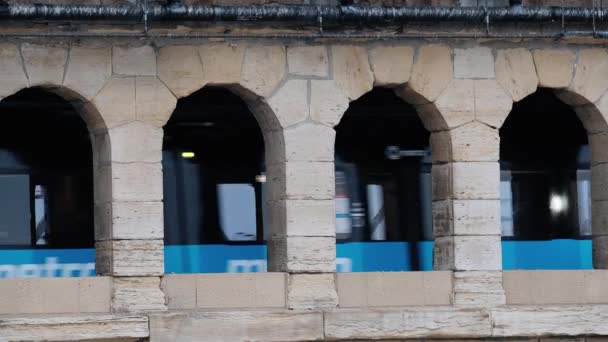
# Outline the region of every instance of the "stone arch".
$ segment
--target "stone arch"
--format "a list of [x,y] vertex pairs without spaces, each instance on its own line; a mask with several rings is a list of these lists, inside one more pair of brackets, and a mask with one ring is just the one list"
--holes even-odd
[[[286,82],[287,68],[286,48],[282,46],[251,46],[236,44],[212,44],[196,46],[168,46],[159,48],[157,60],[158,77],[178,99],[189,95],[207,85],[223,87],[236,94],[245,102],[258,123],[264,137],[267,180],[271,236],[281,236],[286,224],[285,213],[286,209],[282,202],[285,196],[287,186],[285,160],[286,162],[284,128],[298,110],[289,110],[286,106],[299,104],[296,99],[295,104],[285,97],[283,93],[301,89],[300,82]],[[268,249],[269,261],[269,270],[284,270],[285,258],[278,255],[285,251],[283,238],[274,249],[271,241]]]
[[591,178],[593,249],[593,263],[595,268],[608,268],[608,195],[605,190],[608,177],[608,157],[604,148],[608,142],[608,77],[608,52],[602,48],[587,48],[577,49],[564,47],[533,50],[517,49],[499,50],[497,54],[496,67],[496,79],[512,97],[514,103],[535,92],[539,87],[551,89],[560,100],[574,110],[586,131],[591,151]]
[[[240,96],[249,107],[268,141],[280,140],[281,136],[274,134],[282,127],[280,118],[275,114],[275,109],[267,100],[279,90],[286,75],[286,55],[285,48],[281,46],[249,46],[234,44],[208,44],[198,46],[186,45],[161,47],[158,52],[157,62],[158,76],[161,81],[177,99],[183,98],[209,85],[223,87]],[[273,156],[278,153],[276,158],[282,160],[280,147],[267,151],[268,155]],[[166,115],[162,120],[162,126],[169,118],[173,111],[174,106],[169,110],[165,111]]]
[[[358,46],[331,46],[333,69],[333,80],[311,80],[310,100],[310,118],[315,122],[332,128],[337,125],[348,108],[349,103],[376,87],[392,88],[398,97],[402,98],[405,102],[414,106],[424,126],[431,134],[431,146],[433,157],[433,212],[440,212],[434,216],[434,226],[445,226],[444,231],[447,235],[451,231],[452,213],[444,202],[449,196],[450,181],[445,164],[451,160],[451,136],[445,133],[452,127],[450,119],[438,105],[438,99],[452,82],[453,74],[452,49],[443,45],[429,45],[418,48],[397,45],[395,46],[370,46],[366,49]],[[447,245],[435,251],[442,259],[449,258],[453,253]],[[333,148],[335,135],[328,142]],[[333,163],[333,149],[329,158]],[[435,268],[445,269],[445,265]]]
[[92,186],[93,192],[90,205],[93,218],[93,227],[90,227],[96,237],[103,234],[103,232],[109,229],[107,220],[103,215],[99,215],[99,207],[111,200],[111,190],[106,182],[100,181],[103,174],[102,170],[107,164],[110,159],[110,150],[105,140],[100,137],[107,135],[107,130],[104,120],[95,106],[75,89],[62,85],[58,85],[47,82],[38,82],[29,87],[24,87],[15,91],[14,93],[0,98],[0,103],[23,91],[34,90],[38,89],[45,93],[56,95],[68,104],[82,120],[88,132],[91,149],[91,157]]

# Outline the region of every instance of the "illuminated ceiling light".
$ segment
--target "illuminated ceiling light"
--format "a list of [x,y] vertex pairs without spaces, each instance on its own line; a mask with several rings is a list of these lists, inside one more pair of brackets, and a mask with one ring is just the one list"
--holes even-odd
[[264,174],[260,174],[255,176],[255,181],[259,183],[265,183],[266,181],[266,175]]
[[181,155],[183,158],[189,159],[195,157],[195,153],[193,152],[182,152]]
[[564,211],[568,208],[568,202],[566,197],[562,195],[554,194],[552,194],[550,198],[550,209],[552,213],[556,214],[560,213]]

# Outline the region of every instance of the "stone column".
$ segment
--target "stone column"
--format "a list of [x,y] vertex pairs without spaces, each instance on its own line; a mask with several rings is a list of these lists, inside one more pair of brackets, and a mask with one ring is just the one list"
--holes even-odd
[[163,294],[160,288],[160,277],[164,272],[163,227],[162,173],[160,148],[162,144],[162,130],[143,123],[135,121],[109,130],[107,134],[95,137],[96,141],[102,144],[106,141],[111,145],[111,161],[102,161],[100,172],[96,177],[103,187],[112,192],[106,196],[100,195],[95,206],[96,217],[99,224],[96,230],[96,266],[98,274],[114,276],[114,291],[112,307],[115,311],[161,310],[166,308]]
[[97,163],[95,207],[96,223],[96,267],[98,274],[113,276],[112,311],[135,311],[166,310],[165,298],[160,288],[160,276],[164,275],[163,210],[162,146],[163,136],[162,127],[174,109],[176,102],[175,96],[156,78],[156,56],[152,47],[145,46],[137,48],[113,48],[113,69],[115,74],[93,100],[92,104],[98,109],[106,124],[107,130],[93,136]]
[[433,104],[444,119],[444,123],[432,133],[431,142],[433,149],[433,219],[435,236],[434,265],[435,270],[454,270],[453,303],[457,305],[497,305],[506,303],[502,280],[501,230],[500,225],[500,190],[499,143],[498,129],[510,111],[513,99],[495,79],[494,58],[491,49],[479,47],[470,49],[456,49],[454,60],[454,79]]
[[[604,109],[603,105],[599,108],[593,104],[581,107],[574,107],[577,113],[581,119],[587,131],[591,153],[591,202],[592,215],[591,219],[592,233],[592,249],[593,267],[596,269],[608,269],[608,152],[606,149],[608,142],[608,128],[599,109]],[[602,101],[608,105],[608,96],[603,96]]]
[[[535,54],[535,61],[540,62],[544,61],[545,67],[539,70],[539,77],[541,81],[559,89],[555,93],[562,101],[571,106],[578,116],[587,131],[591,152],[592,239],[593,267],[597,269],[608,269],[608,154],[606,148],[608,141],[608,97],[606,90],[608,86],[608,80],[605,76],[608,71],[608,66],[605,62],[608,57],[608,52],[602,48],[586,48],[578,51],[578,57],[574,51],[554,50],[545,50]],[[565,75],[560,78],[554,75]],[[556,60],[562,62],[557,65]]]
[[451,140],[452,150],[451,158],[440,154],[434,155],[433,176],[433,219],[435,239],[434,256],[434,270],[454,270],[454,304],[504,304],[505,300],[502,284],[502,271],[500,217],[500,200],[499,187],[500,173],[498,161],[498,130],[478,122],[471,122],[451,130],[432,133],[432,144],[436,146],[447,139]]
[[289,309],[307,309],[330,308],[337,306],[337,297],[335,285],[335,260],[336,256],[335,241],[334,177],[333,148],[335,132],[332,128],[309,119],[309,80],[287,80],[287,82],[267,101],[281,125],[272,132],[265,132],[267,156],[266,161],[269,188],[268,205],[271,216],[271,234],[267,237],[268,245],[268,271],[288,272],[287,305]]

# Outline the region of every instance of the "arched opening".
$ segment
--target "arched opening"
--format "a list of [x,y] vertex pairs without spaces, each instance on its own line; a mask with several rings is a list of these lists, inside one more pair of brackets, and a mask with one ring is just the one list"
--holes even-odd
[[586,130],[574,111],[558,99],[550,89],[541,89],[516,104],[500,130],[501,200],[501,221],[503,244],[503,269],[586,269],[592,267],[591,238],[590,154]]
[[414,108],[395,95],[392,89],[377,88],[352,103],[336,128],[335,160],[336,164],[336,217],[337,263],[338,271],[400,271],[432,269],[432,212],[430,134],[424,127]]
[[2,120],[0,127],[0,249],[0,277],[27,277],[84,276],[94,275],[94,262],[93,168],[92,147],[89,132],[85,123],[70,102],[41,88],[28,88],[0,101],[0,116]]
[[258,123],[242,99],[226,89],[214,87],[206,87],[178,101],[176,109],[164,129],[163,154],[164,213],[165,245],[165,273],[205,273],[266,271],[266,255],[264,227],[265,180],[264,171],[264,139]]

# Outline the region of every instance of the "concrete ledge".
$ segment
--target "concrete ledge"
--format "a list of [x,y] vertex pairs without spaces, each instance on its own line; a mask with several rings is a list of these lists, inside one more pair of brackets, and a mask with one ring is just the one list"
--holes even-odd
[[60,313],[109,313],[112,288],[112,277],[91,277],[89,278],[36,278],[0,279],[0,314],[27,314]]
[[339,339],[394,339],[417,338],[475,338],[491,336],[492,325],[489,311],[481,309],[461,309],[445,306],[432,308],[424,307],[413,307],[405,309],[391,309],[341,310],[325,313],[324,327],[326,338],[330,340]]
[[370,307],[381,307],[419,305],[449,305],[452,292],[452,272],[446,271],[436,271],[432,272],[375,272],[337,273],[337,285],[339,301],[339,306],[343,308]]
[[503,281],[507,300],[507,304],[529,305],[540,304],[608,304],[608,270],[589,270],[546,271],[503,271]]
[[284,308],[286,304],[286,273],[237,273],[227,274],[180,274],[164,275],[162,282],[162,288],[166,295],[169,309],[188,309],[201,308],[205,309],[228,308]]
[[[562,340],[567,341],[583,341],[590,336],[608,336],[608,305],[541,305],[535,306],[461,307],[448,306],[393,308],[341,309],[330,311],[298,311],[282,309],[270,310],[257,309],[176,311],[138,315],[58,315],[0,316],[0,341],[30,340],[61,341],[148,338],[152,341],[301,341],[369,340],[434,339],[455,341],[465,339],[510,341],[525,338],[546,341]],[[607,341],[599,339],[593,341]]]
[[580,305],[576,306],[515,306],[495,308],[491,310],[492,326],[492,336],[497,337],[530,336],[573,336],[596,335],[608,335],[608,305]]
[[37,317],[12,317],[0,316],[0,341],[72,341],[96,339],[125,338],[143,338],[149,336],[148,317],[144,316],[91,315],[65,315],[67,316]]
[[150,342],[181,341],[310,341],[323,339],[323,312],[297,312],[284,310],[278,311],[198,311],[187,313],[157,314],[150,316]]

